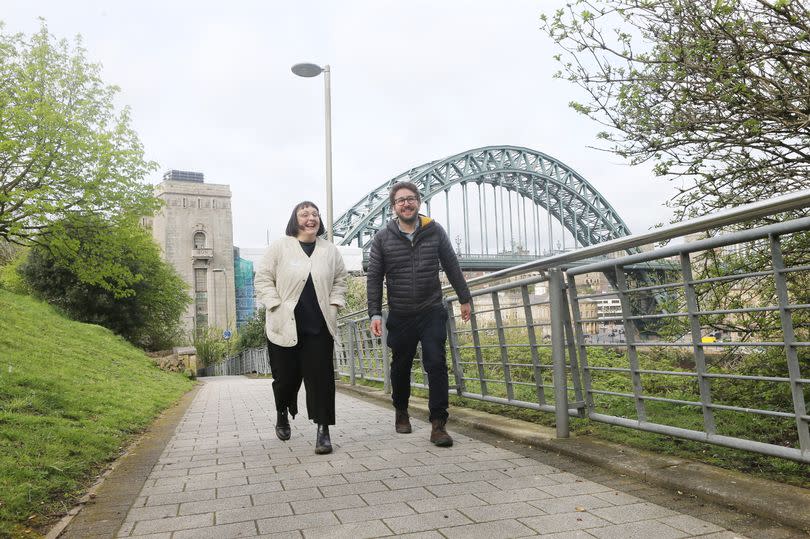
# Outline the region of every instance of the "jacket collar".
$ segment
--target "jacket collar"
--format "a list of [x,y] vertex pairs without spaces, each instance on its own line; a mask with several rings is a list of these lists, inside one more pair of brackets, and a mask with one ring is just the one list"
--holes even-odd
[[[422,214],[418,214],[419,218],[419,225],[414,233],[418,236],[422,230],[428,228],[432,228],[433,219],[429,217]],[[399,227],[398,219],[396,218],[389,221],[387,227],[391,229],[391,231],[397,233],[398,235],[402,232]]]

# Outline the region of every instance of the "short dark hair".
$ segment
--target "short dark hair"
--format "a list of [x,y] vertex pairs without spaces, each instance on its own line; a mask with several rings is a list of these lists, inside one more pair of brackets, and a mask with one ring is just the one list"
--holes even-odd
[[418,201],[421,201],[421,196],[417,185],[409,181],[400,181],[393,184],[390,189],[389,194],[389,199],[391,206],[394,206],[394,201],[395,193],[401,189],[408,189],[414,193]]
[[[312,207],[320,214],[320,211],[314,203],[310,201],[302,201],[294,207],[285,231],[287,236],[296,237],[300,230],[298,225],[297,212],[303,208]],[[316,234],[319,236],[324,234],[325,230],[322,219],[319,218],[319,228]]]

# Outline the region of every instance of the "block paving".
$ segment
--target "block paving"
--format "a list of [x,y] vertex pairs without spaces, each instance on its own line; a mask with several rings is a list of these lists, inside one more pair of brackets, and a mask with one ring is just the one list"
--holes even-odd
[[412,416],[413,434],[395,434],[392,409],[345,393],[337,393],[337,425],[331,428],[333,454],[314,455],[315,426],[307,420],[302,387],[300,413],[292,422],[292,439],[282,443],[274,434],[275,413],[270,379],[239,377],[204,377],[203,384],[126,515],[116,536],[158,539],[256,537],[295,538],[365,538],[394,536],[420,538],[483,538],[538,537],[562,539],[587,538],[680,538],[731,539],[792,537],[790,529],[687,497],[557,455],[448,425],[456,444],[450,448],[437,448],[428,442],[430,426],[425,419]]

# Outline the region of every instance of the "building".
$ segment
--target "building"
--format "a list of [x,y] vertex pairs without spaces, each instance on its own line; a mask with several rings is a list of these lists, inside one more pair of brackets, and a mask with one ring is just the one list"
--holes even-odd
[[255,272],[254,267],[254,262],[241,256],[241,249],[238,247],[234,247],[234,273],[236,316],[236,328],[240,329],[253,318],[256,311],[256,305],[254,281]]
[[193,300],[183,317],[183,324],[189,332],[205,327],[234,330],[236,322],[235,272],[231,201],[231,193],[228,185],[204,183],[204,173],[175,170],[170,170],[164,174],[162,182],[156,186],[155,193],[165,204],[154,218],[145,220],[145,224],[151,227],[154,238],[162,250],[164,259],[171,264],[189,286],[189,292]]

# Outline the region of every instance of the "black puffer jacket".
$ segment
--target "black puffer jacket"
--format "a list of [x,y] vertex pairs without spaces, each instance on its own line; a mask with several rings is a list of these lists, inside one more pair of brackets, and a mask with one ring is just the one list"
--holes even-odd
[[391,220],[383,230],[379,230],[372,241],[367,274],[367,288],[369,316],[381,315],[383,277],[385,277],[389,308],[396,313],[415,314],[442,304],[441,286],[439,276],[440,264],[462,303],[469,303],[471,296],[450,241],[444,229],[436,222],[420,214],[420,225],[415,234],[412,242],[402,234],[395,220]]

